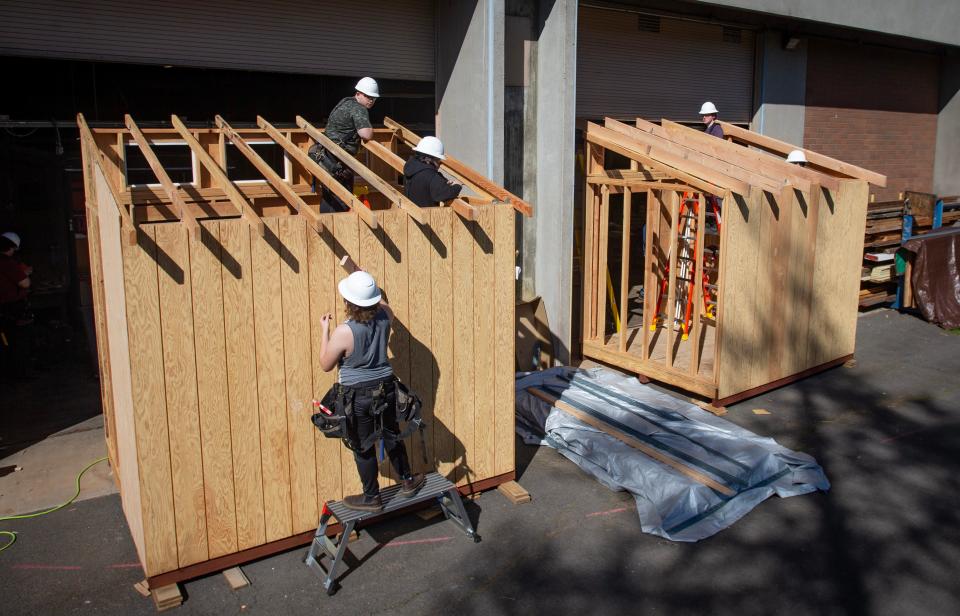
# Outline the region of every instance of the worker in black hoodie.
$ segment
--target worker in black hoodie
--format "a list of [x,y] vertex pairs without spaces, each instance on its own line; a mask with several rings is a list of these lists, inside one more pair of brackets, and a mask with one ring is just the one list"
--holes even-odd
[[414,153],[404,166],[405,186],[405,195],[420,207],[434,207],[440,202],[456,198],[462,189],[462,185],[447,179],[438,171],[441,161],[445,159],[443,144],[437,137],[428,136],[421,139],[414,149]]

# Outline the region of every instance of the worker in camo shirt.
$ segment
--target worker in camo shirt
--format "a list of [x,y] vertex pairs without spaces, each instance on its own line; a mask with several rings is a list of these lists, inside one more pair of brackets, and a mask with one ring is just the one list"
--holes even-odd
[[[369,141],[373,136],[373,130],[368,111],[373,107],[380,95],[377,82],[372,77],[364,77],[356,83],[354,95],[341,99],[330,112],[324,132],[326,136],[348,153],[355,156],[358,151],[361,141]],[[354,173],[332,154],[318,144],[314,144],[308,151],[312,158],[329,172],[335,179],[352,192],[354,187]],[[330,191],[324,187],[321,212],[347,211],[348,207],[343,203]]]

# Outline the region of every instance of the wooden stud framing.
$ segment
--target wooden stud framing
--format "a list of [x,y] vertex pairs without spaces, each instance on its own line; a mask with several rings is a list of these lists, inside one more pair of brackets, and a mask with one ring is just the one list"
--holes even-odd
[[695,270],[693,274],[693,303],[691,311],[692,325],[692,331],[689,339],[692,343],[691,354],[690,375],[695,376],[699,374],[700,362],[700,341],[702,326],[701,314],[703,299],[703,265],[704,245],[706,237],[705,218],[707,202],[701,193],[697,198],[697,225],[695,237]]
[[311,226],[316,232],[320,232],[319,214],[304,202],[302,198],[294,192],[290,185],[264,160],[221,116],[217,115],[215,119],[216,125],[222,130],[221,134],[233,144],[264,177],[271,186],[300,214],[309,220]]
[[263,221],[252,208],[249,202],[239,191],[234,183],[230,180],[225,171],[202,146],[177,116],[171,115],[171,122],[193,152],[202,166],[206,168],[215,182],[227,195],[244,219],[262,235],[266,232],[266,227]]
[[813,151],[797,147],[788,143],[721,121],[719,122],[725,133],[729,138],[779,154],[786,155],[794,149],[799,149],[804,152],[809,165],[840,174],[847,177],[861,179],[882,188],[887,186],[887,178],[883,175],[818,153]]
[[664,327],[666,327],[666,364],[668,368],[672,368],[674,364],[674,347],[676,320],[676,293],[679,222],[678,217],[679,211],[680,195],[673,191],[667,192],[670,211],[669,252],[669,268],[666,307],[664,311]]
[[[82,113],[77,115],[78,126],[81,134],[81,144],[89,153],[88,159],[108,178],[107,172],[104,168],[102,160],[103,156],[96,144],[96,141]],[[124,232],[124,240],[129,246],[137,243],[136,227],[129,212],[123,207],[119,192],[115,186],[108,181],[109,189],[113,195],[119,213],[123,222]],[[87,207],[92,207],[88,202]]]
[[321,166],[310,158],[308,154],[296,145],[262,117],[257,116],[257,125],[262,129],[298,163],[308,172],[318,179],[321,183],[352,210],[357,213],[364,222],[372,228],[376,228],[378,224],[377,214],[369,209],[354,196],[352,192],[341,184]]
[[151,168],[171,202],[178,208],[182,222],[191,232],[196,239],[200,237],[200,226],[190,209],[180,196],[179,191],[163,167],[152,148],[148,139],[140,130],[130,115],[124,115],[125,124],[130,131],[148,164]]
[[628,306],[631,236],[631,220],[632,194],[629,188],[624,191],[623,200],[621,259],[620,286],[620,319],[621,325],[619,335],[619,350],[626,353],[628,332],[629,310]]

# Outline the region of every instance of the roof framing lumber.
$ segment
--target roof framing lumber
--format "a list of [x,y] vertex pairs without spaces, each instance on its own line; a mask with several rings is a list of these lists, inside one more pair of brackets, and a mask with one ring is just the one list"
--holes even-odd
[[882,188],[887,186],[887,177],[883,175],[788,143],[735,126],[726,122],[720,121],[725,134],[737,141],[751,145],[777,154],[786,155],[793,150],[801,150],[805,155],[809,165],[831,171],[845,176],[863,180]]
[[346,204],[372,229],[377,228],[379,224],[377,215],[358,200],[354,194],[336,180],[333,176],[317,163],[304,151],[287,138],[275,127],[260,116],[257,116],[257,125],[263,130],[307,171],[313,175],[340,200]]
[[[123,233],[121,233],[128,245],[135,245],[137,241],[136,228],[131,215],[121,203],[120,195],[110,181],[103,164],[102,153],[97,146],[96,141],[82,113],[78,113],[77,120],[81,135],[81,146],[87,148],[88,159],[99,168],[104,177],[114,199],[122,221]],[[97,209],[95,205],[88,202],[87,206]]]
[[266,233],[267,228],[263,221],[256,213],[243,195],[229,178],[224,170],[203,147],[175,113],[170,119],[177,132],[181,135],[202,165],[206,167],[212,178],[224,191],[229,199],[239,211],[243,218],[262,235]]
[[142,132],[130,115],[126,114],[124,118],[124,122],[147,162],[157,178],[170,201],[179,209],[181,222],[188,228],[195,238],[200,238],[200,226],[197,220],[181,196],[177,187],[166,172],[153,149],[149,140]]
[[[490,180],[459,160],[448,154],[440,167],[468,181],[470,185],[478,187],[480,191],[505,202],[510,203],[519,212],[527,217],[532,217],[534,208],[528,203]],[[412,146],[416,146],[420,140],[420,136],[388,117],[384,119],[384,125],[398,131],[402,139]]]
[[690,172],[710,182],[742,194],[748,194],[750,185],[756,186],[769,192],[779,192],[782,186],[733,166],[728,163],[707,157],[664,138],[649,134],[634,127],[606,117],[604,124],[606,128],[650,147],[648,155],[662,162],[677,168],[684,168]]
[[319,218],[319,213],[310,208],[285,180],[264,160],[221,116],[217,115],[215,119],[216,125],[222,130],[224,135],[254,166],[277,192],[302,215],[306,217],[310,225],[317,233],[321,233],[322,225]]
[[296,116],[296,124],[323,147],[371,185],[375,189],[385,196],[399,208],[412,217],[422,223],[425,219],[419,211],[419,207],[401,193],[388,182],[369,169],[353,156],[336,144],[318,129],[308,122],[302,116]]
[[666,119],[661,120],[661,127],[638,118],[636,122],[638,128],[645,130],[642,124],[648,125],[668,138],[709,155],[728,161],[740,167],[757,172],[778,182],[785,182],[807,194],[816,183],[834,190],[839,189],[839,179],[810,169],[797,166],[759,151],[753,150],[712,136]]
[[[591,142],[618,153],[632,160],[636,160],[656,170],[662,171],[674,177],[699,190],[705,191],[714,195],[723,195],[727,189],[695,176],[653,158],[646,153],[652,148],[634,140],[630,140],[624,136],[591,122],[587,126],[587,139]],[[747,186],[742,186],[742,190],[748,190]],[[628,141],[630,145],[624,145],[624,141]]]

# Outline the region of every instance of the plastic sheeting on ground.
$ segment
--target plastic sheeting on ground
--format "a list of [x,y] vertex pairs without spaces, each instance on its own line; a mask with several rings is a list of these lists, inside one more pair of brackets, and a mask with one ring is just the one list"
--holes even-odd
[[[829,483],[822,469],[811,456],[786,449],[772,439],[759,436],[684,401],[601,367],[586,371],[568,368],[555,369],[516,376],[517,431],[527,443],[551,446],[613,491],[627,490],[634,496],[643,531],[672,540],[691,542],[706,538],[733,524],[763,500],[774,494],[785,497],[829,489]],[[674,460],[723,487],[722,491],[697,481],[619,439],[528,393],[527,387],[535,387],[564,402],[616,434],[624,435]]]

